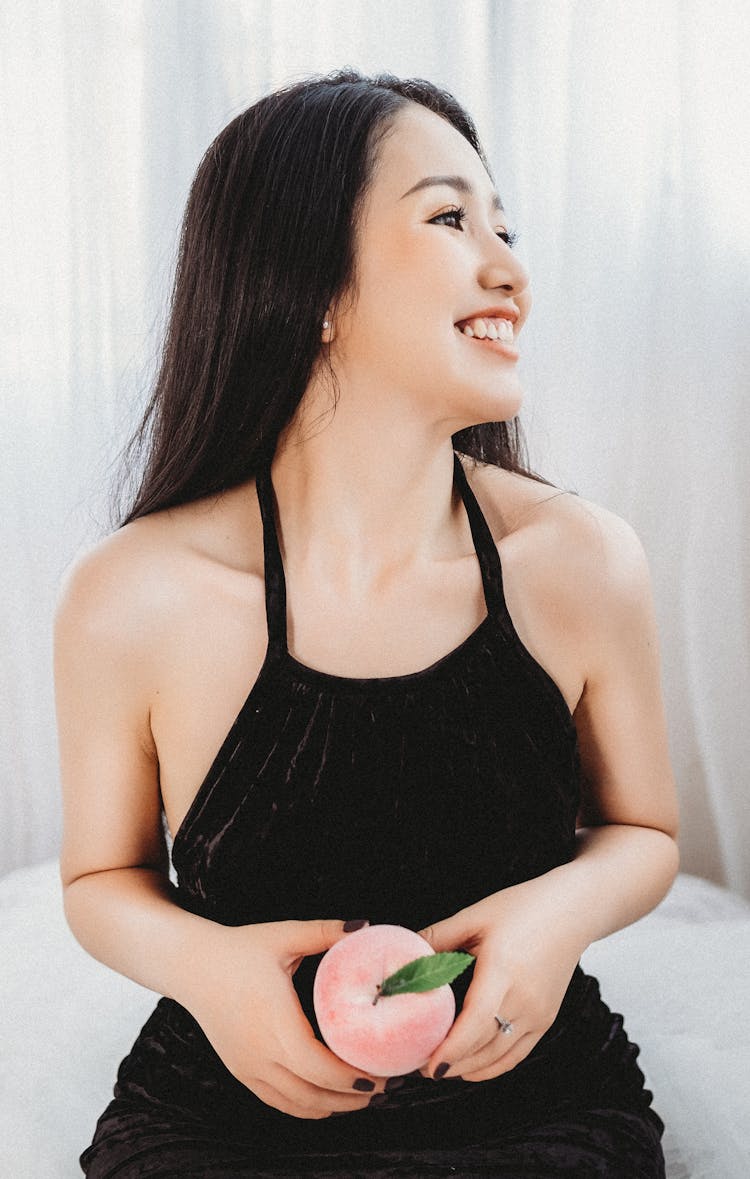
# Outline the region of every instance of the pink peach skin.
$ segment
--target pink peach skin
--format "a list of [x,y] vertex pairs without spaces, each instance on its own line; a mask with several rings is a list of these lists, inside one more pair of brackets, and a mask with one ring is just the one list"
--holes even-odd
[[313,989],[313,1003],[321,1033],[328,1047],[342,1060],[377,1077],[401,1075],[422,1067],[445,1037],[455,1018],[455,997],[448,984],[426,991],[378,997],[378,984],[410,961],[435,953],[428,942],[415,932],[402,926],[382,924],[364,927],[342,938],[325,953],[317,969]]

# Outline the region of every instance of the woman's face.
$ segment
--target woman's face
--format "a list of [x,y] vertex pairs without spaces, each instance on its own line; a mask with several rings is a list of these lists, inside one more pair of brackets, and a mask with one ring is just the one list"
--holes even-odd
[[[383,142],[356,243],[358,286],[357,303],[335,314],[331,360],[345,383],[350,381],[394,410],[397,397],[423,421],[426,414],[452,432],[483,421],[507,420],[516,414],[523,398],[515,359],[462,333],[456,324],[486,310],[497,309],[519,314],[513,330],[516,338],[531,309],[528,275],[505,239],[509,230],[507,215],[496,207],[494,187],[478,155],[460,133],[443,118],[414,103],[398,114],[392,131]],[[445,182],[408,191],[427,177],[459,176],[471,186],[471,192],[459,192]],[[463,206],[466,217],[459,221],[454,212]]]

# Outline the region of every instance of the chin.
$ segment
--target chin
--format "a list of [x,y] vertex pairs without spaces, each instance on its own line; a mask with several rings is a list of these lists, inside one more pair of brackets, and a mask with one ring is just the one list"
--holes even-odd
[[522,408],[524,398],[522,390],[487,396],[479,401],[476,396],[472,399],[472,403],[466,407],[466,414],[461,413],[462,425],[458,426],[457,430],[484,423],[503,421],[509,421],[516,417]]

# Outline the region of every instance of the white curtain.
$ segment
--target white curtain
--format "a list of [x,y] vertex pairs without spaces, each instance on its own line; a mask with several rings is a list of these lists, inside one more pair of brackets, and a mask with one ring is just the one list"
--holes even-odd
[[3,281],[0,285],[1,499],[0,872],[57,853],[60,816],[51,672],[51,619],[62,576],[77,552],[108,530],[108,497],[116,455],[137,415],[153,371],[180,217],[190,181],[207,143],[236,113],[278,84],[343,65],[429,78],[453,91],[474,115],[531,275],[535,301],[520,361],[528,396],[525,419],[534,461],[548,476],[630,519],[644,541],[653,571],[673,755],[681,792],[683,867],[750,894],[750,811],[746,804],[750,742],[748,479],[748,266],[750,262],[749,19],[745,0],[611,0],[325,0],[303,4],[242,0],[0,0],[0,225]]

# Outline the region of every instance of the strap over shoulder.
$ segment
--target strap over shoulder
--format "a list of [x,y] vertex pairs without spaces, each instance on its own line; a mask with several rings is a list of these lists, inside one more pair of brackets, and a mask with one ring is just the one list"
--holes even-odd
[[469,521],[476,553],[481,568],[487,612],[492,615],[499,611],[506,612],[503,588],[502,569],[497,547],[487,522],[469,482],[458,454],[454,451],[454,466],[456,483],[460,490]]

